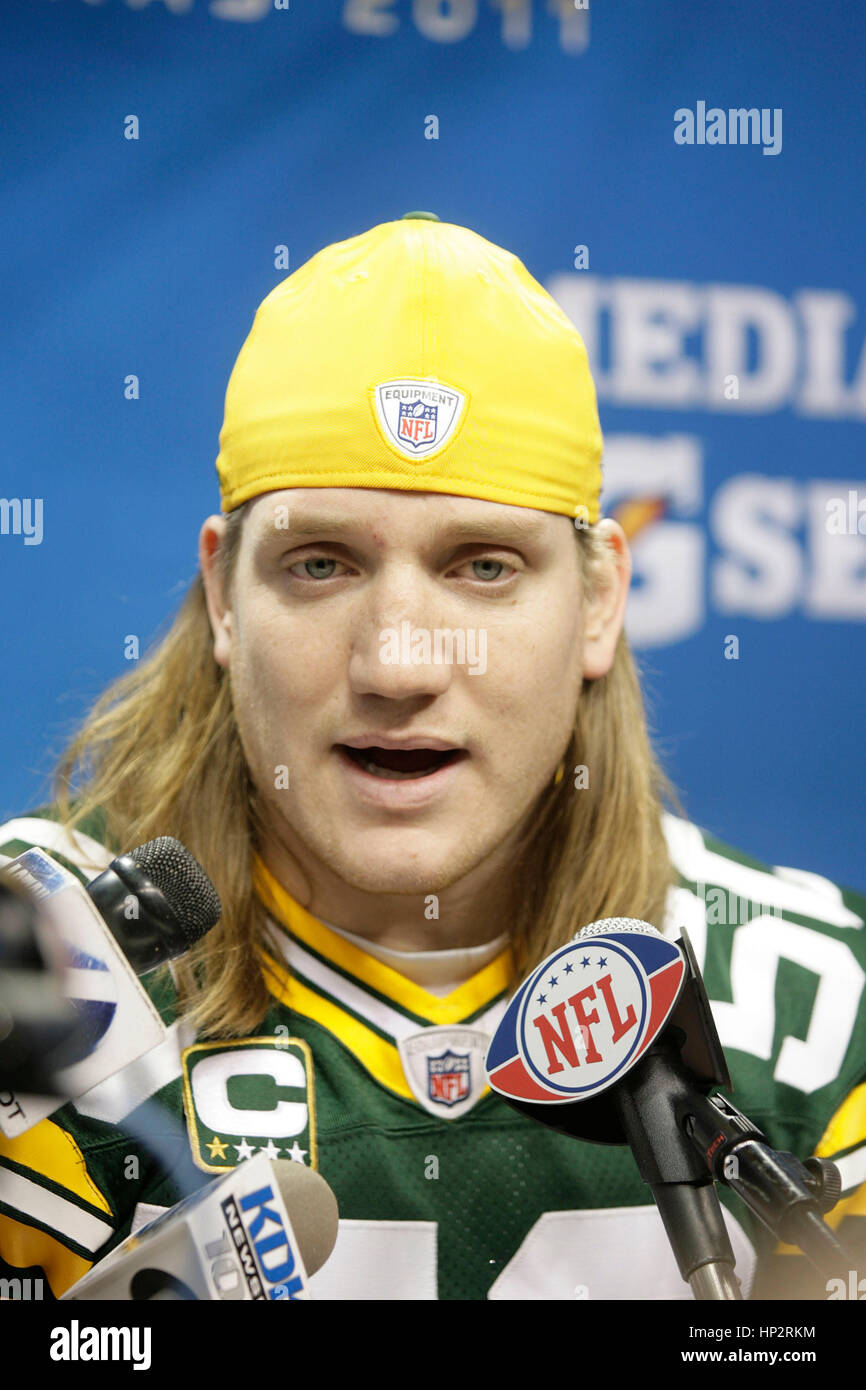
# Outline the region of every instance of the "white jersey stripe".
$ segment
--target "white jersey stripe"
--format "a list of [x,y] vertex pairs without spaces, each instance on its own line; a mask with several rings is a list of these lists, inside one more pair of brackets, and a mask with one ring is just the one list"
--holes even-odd
[[[391,1038],[401,1039],[416,1035],[421,1027],[433,1025],[416,1022],[406,1017],[315,957],[270,919],[269,925],[275,950],[285,959],[290,970],[294,970]],[[489,1008],[471,1024],[473,1028],[492,1033],[498,1025],[507,1004],[507,1000],[500,1000]]]
[[18,1212],[49,1227],[62,1238],[73,1241],[90,1252],[95,1252],[113,1233],[113,1227],[106,1221],[86,1212],[71,1202],[19,1173],[0,1168],[0,1200]]
[[663,826],[673,865],[688,881],[732,889],[739,897],[755,903],[804,916],[833,926],[863,928],[863,920],[843,903],[841,892],[836,885],[818,875],[784,869],[768,872],[750,867],[708,849],[697,826],[666,814],[663,818]]
[[866,1181],[866,1145],[841,1158],[832,1160],[840,1171],[842,1179],[842,1189],[843,1193],[855,1188]]
[[405,1017],[346,978],[304,949],[294,938],[290,937],[275,924],[269,921],[275,945],[291,970],[297,971],[312,983],[325,991],[391,1038],[406,1037],[417,1032],[420,1024]]

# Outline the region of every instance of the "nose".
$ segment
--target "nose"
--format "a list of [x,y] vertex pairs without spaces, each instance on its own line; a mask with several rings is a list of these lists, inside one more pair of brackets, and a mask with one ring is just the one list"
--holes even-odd
[[453,670],[447,659],[448,647],[441,634],[448,630],[442,616],[441,603],[436,603],[423,576],[411,565],[384,567],[368,592],[368,600],[352,640],[349,677],[353,691],[358,694],[375,694],[394,699],[403,699],[440,694],[448,688],[453,676]]

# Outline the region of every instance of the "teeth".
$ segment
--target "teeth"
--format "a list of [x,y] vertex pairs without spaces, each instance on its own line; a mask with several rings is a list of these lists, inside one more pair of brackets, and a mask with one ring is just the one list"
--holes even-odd
[[385,768],[360,756],[358,761],[365,770],[374,775],[386,779],[399,780],[414,779],[425,776],[436,770],[436,765],[413,772],[403,772]]

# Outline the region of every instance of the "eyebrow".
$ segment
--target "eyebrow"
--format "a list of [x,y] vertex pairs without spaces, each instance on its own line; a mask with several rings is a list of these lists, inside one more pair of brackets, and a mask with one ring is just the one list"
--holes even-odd
[[[439,534],[455,540],[477,538],[506,541],[513,538],[528,541],[541,539],[547,528],[546,518],[531,514],[528,510],[525,516],[503,518],[455,519],[444,522],[438,528]],[[323,514],[297,517],[280,534],[283,539],[322,534],[345,535],[371,529],[369,525],[339,514]],[[272,527],[262,529],[259,539],[263,540],[271,534]]]

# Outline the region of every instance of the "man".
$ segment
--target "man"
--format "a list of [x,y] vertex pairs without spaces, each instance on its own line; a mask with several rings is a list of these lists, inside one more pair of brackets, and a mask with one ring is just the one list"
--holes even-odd
[[[313,1285],[320,1297],[441,1298],[689,1298],[629,1150],[579,1143],[532,1124],[487,1089],[482,1062],[510,995],[527,970],[589,922],[620,914],[651,921],[673,938],[686,926],[701,956],[741,1107],[780,1148],[844,1156],[846,1233],[857,1225],[866,1127],[863,900],[813,875],[765,868],[728,851],[661,807],[668,786],[653,757],[623,625],[631,562],[621,527],[599,517],[601,437],[585,350],[572,324],[516,258],[468,230],[413,213],[322,251],[266,297],[230,378],[218,465],[223,512],[203,523],[200,573],[166,641],[101,699],[60,767],[56,808],[5,826],[0,849],[8,857],[37,842],[90,878],[112,854],[159,834],[174,834],[201,860],[221,894],[222,923],[154,993],[170,1031],[165,1044],[0,1151],[7,1172],[28,1181],[1,1187],[0,1252],[12,1268],[42,1267],[58,1294],[143,1218],[259,1150],[316,1165],[336,1192],[342,1219],[338,1248]],[[826,1296],[729,1193],[723,1194],[741,1280],[761,1292],[781,1267],[785,1292]],[[154,1101],[185,1126],[170,1172],[137,1139],[136,1112]]]

